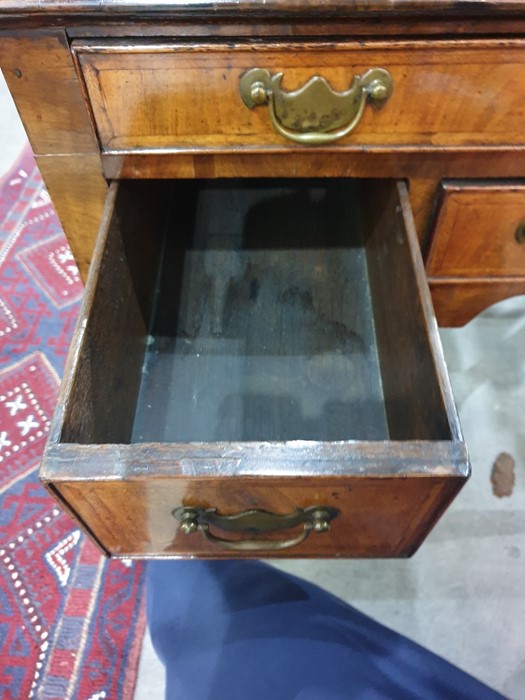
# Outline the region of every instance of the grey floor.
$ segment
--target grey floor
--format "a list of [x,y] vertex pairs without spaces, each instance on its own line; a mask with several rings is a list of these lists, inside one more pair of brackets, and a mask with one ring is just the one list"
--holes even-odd
[[[376,619],[436,652],[514,700],[525,700],[525,353],[525,297],[518,297],[493,306],[461,330],[442,330],[442,340],[473,467],[472,478],[415,556],[409,561],[282,561],[279,567],[314,581]],[[4,84],[0,81],[0,175],[9,168],[25,140]],[[135,700],[162,700],[164,687],[163,670],[146,635],[142,654]],[[512,455],[516,464],[516,483],[511,497],[499,498],[493,495],[490,480],[492,464],[501,451]]]

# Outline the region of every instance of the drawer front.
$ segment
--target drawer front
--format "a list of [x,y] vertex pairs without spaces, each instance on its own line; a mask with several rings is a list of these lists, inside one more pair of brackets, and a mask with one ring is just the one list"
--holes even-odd
[[429,276],[463,277],[468,278],[525,276],[525,184],[457,182],[447,182],[442,185],[440,206],[434,224],[426,268]]
[[[435,521],[453,498],[462,483],[456,478],[430,475],[420,478],[411,477],[407,468],[407,478],[363,478],[306,476],[302,479],[286,477],[261,479],[244,477],[216,480],[193,478],[107,480],[88,483],[64,482],[59,485],[56,492],[81,521],[98,543],[114,556],[194,556],[210,558],[252,557],[334,557],[349,556],[372,557],[406,557],[413,553],[423,538],[429,522]],[[189,532],[184,531],[176,514],[182,503],[186,513],[193,508],[199,511],[215,510],[217,514],[231,516],[251,510],[258,510],[283,516],[329,504],[336,514],[326,530],[305,529],[303,522],[263,534],[240,524],[236,532],[213,522],[205,534],[201,526]]]
[[521,182],[485,182],[449,181],[442,184],[438,207],[432,229],[426,264],[426,268],[437,320],[442,326],[462,326],[490,305],[516,295],[525,294],[525,185]]
[[[282,73],[282,81],[269,91],[289,94],[301,89],[315,76],[322,76],[336,93],[348,91],[354,76],[364,77],[372,69],[383,69],[392,77],[393,94],[376,93],[386,100],[366,105],[352,132],[333,142],[334,147],[356,148],[423,147],[435,148],[480,145],[522,145],[525,110],[522,87],[525,83],[525,44],[522,40],[500,41],[463,40],[459,41],[364,42],[328,44],[205,44],[182,45],[106,42],[73,42],[103,152],[175,149],[190,152],[216,150],[305,148],[312,143],[296,144],[272,125],[268,103],[248,108],[240,94],[241,77],[254,68],[266,70],[270,78]],[[338,102],[327,96],[328,87],[315,84],[301,109],[297,108],[302,117],[288,125],[289,130],[301,133],[308,121],[346,133]],[[265,101],[269,94],[255,91],[253,99]],[[351,109],[348,119],[351,123],[356,111]],[[286,119],[287,107],[281,113]]]
[[[124,182],[112,185],[41,471],[43,481],[108,555],[141,557],[162,556],[242,557],[281,556],[407,556],[416,549],[467,478],[470,469],[445,370],[405,184],[267,180],[254,182]],[[288,520],[313,512],[311,520]],[[220,517],[209,524],[210,510]],[[188,509],[198,510],[187,522]]]

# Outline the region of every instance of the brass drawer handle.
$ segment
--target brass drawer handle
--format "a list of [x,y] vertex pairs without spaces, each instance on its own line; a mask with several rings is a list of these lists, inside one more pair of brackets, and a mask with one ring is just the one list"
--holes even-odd
[[525,221],[521,221],[523,222],[520,222],[517,228],[515,233],[515,237],[518,243],[521,244],[525,243]]
[[[199,530],[209,540],[220,545],[225,549],[243,551],[259,551],[280,550],[295,546],[306,540],[312,531],[322,533],[330,530],[330,522],[340,513],[337,509],[327,506],[314,506],[304,509],[297,509],[288,515],[281,515],[261,510],[251,510],[232,515],[219,515],[215,509],[202,509],[190,507],[180,507],[173,511],[173,515],[180,523],[181,529],[187,536]],[[210,526],[230,532],[257,534],[262,534],[295,527],[302,524],[304,529],[296,536],[285,540],[252,539],[233,540],[216,536],[209,530]]]
[[285,92],[280,89],[283,73],[272,75],[267,69],[253,68],[242,76],[240,83],[241,96],[246,106],[251,109],[259,105],[268,104],[270,119],[276,131],[289,140],[306,145],[321,145],[331,143],[347,135],[358,125],[368,101],[379,108],[384,105],[392,93],[393,85],[390,73],[382,68],[370,69],[360,76],[354,76],[350,88],[343,92],[334,91],[327,80],[320,76],[314,76],[305,85],[293,92]]

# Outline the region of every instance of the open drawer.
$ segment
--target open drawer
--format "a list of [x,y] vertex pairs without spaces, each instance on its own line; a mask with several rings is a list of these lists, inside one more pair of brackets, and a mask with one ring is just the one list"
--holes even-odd
[[322,180],[232,180],[177,182],[124,181],[112,184],[42,468],[41,479],[109,555],[130,557],[269,557],[407,556],[414,552],[469,475],[469,465],[448,380],[404,183],[326,179]]

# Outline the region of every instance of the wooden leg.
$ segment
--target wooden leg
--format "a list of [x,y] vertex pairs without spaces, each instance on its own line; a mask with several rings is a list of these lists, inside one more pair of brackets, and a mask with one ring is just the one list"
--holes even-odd
[[89,155],[55,156],[37,156],[37,162],[50,195],[52,199],[74,255],[82,277],[85,281],[103,211],[108,189],[107,183],[102,174],[99,154]]

